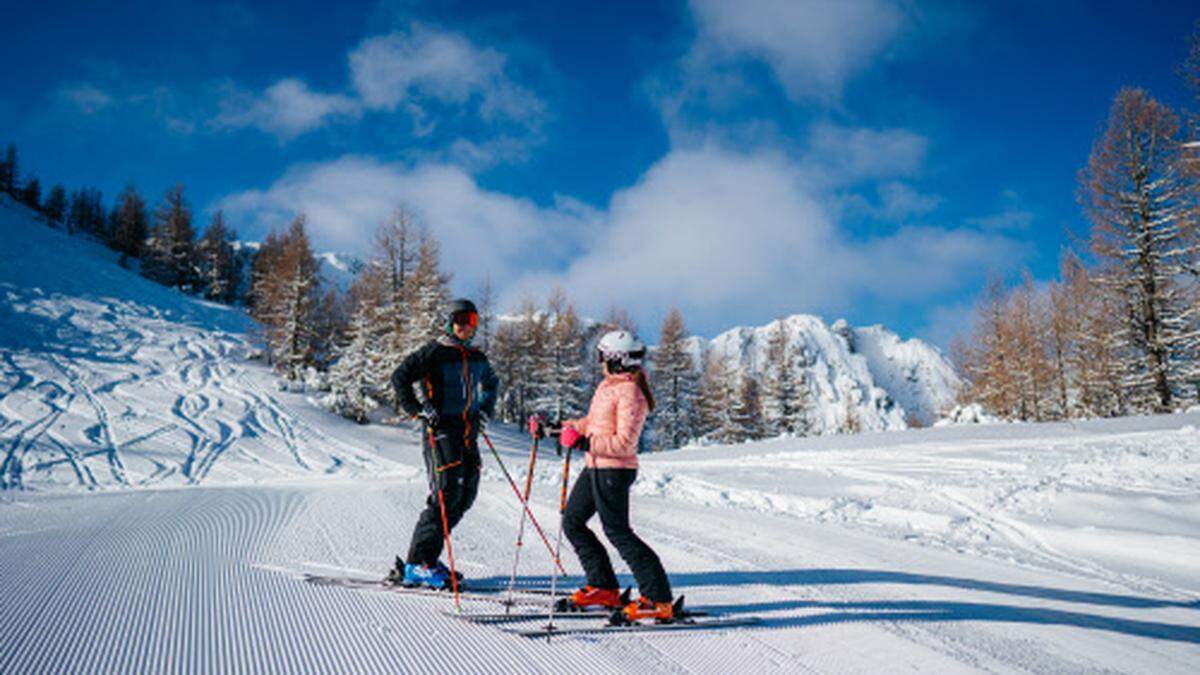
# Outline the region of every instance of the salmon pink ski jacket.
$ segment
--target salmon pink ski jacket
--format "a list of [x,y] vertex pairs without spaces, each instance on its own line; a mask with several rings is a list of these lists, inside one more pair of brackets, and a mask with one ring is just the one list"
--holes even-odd
[[590,449],[586,456],[586,466],[596,469],[617,468],[638,469],[637,451],[641,432],[648,414],[648,403],[637,383],[635,373],[609,374],[598,386],[592,398],[587,416],[576,420],[568,420],[563,424],[571,426],[589,439]]

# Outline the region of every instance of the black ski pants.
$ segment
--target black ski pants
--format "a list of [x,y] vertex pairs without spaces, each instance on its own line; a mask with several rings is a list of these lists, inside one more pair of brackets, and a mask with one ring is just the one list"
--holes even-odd
[[601,524],[606,537],[615,547],[634,575],[641,595],[655,602],[668,602],[673,599],[668,578],[656,553],[632,531],[629,521],[629,492],[637,474],[636,469],[601,469],[585,468],[571,492],[563,516],[563,530],[576,552],[585,571],[589,586],[601,588],[618,588],[618,582],[605,547],[586,524],[594,514],[599,513]]
[[446,522],[451,532],[475,501],[479,486],[481,461],[475,434],[465,434],[460,427],[432,432],[426,430],[423,441],[423,453],[430,486],[430,493],[414,529],[406,560],[410,564],[432,565],[439,560],[444,544],[441,506],[439,502],[439,487],[444,501]]

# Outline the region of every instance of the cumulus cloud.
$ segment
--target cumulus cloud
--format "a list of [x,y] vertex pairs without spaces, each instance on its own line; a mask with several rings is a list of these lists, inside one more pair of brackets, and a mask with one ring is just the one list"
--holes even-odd
[[221,103],[222,112],[212,121],[218,128],[233,128],[254,127],[276,136],[282,140],[289,140],[324,125],[327,120],[334,118],[357,118],[361,113],[361,106],[357,101],[344,95],[315,92],[302,81],[291,78],[279,81],[259,94],[253,94],[235,89],[230,91]]
[[902,30],[907,19],[897,0],[815,0],[804,2],[789,0],[746,0],[739,2],[720,0],[690,0],[698,32],[695,50],[701,58],[715,61],[728,58],[751,57],[766,63],[789,96],[794,99],[810,98],[836,99],[849,79],[870,64]]
[[535,131],[546,109],[543,101],[528,89],[516,83],[506,72],[507,56],[494,49],[477,46],[461,34],[414,22],[406,29],[364,39],[348,55],[348,90],[344,93],[317,92],[298,78],[286,78],[260,92],[249,92],[232,85],[225,88],[220,105],[221,111],[210,125],[217,128],[257,128],[286,141],[317,129],[334,120],[356,120],[368,111],[402,112],[412,117],[414,137],[428,136],[436,127],[428,108],[432,103],[470,108],[486,123],[517,124],[527,131]]
[[518,120],[528,120],[540,114],[542,105],[538,99],[505,75],[506,57],[495,49],[478,47],[462,36],[415,22],[409,29],[364,39],[349,55],[352,84],[365,105],[376,109],[393,110],[404,101],[428,98],[462,105],[477,95],[480,99],[480,113],[485,118],[505,117]]
[[455,281],[462,289],[471,289],[489,275],[498,284],[528,270],[562,259],[586,227],[580,220],[588,214],[569,204],[544,209],[526,199],[483,189],[463,169],[443,163],[427,163],[416,166],[381,162],[366,157],[348,156],[334,161],[295,167],[265,190],[251,190],[229,196],[218,204],[232,221],[250,224],[248,230],[260,232],[286,224],[298,213],[304,213],[315,244],[322,249],[364,253],[378,225],[398,206],[410,207],[441,243],[447,271],[454,273]]
[[728,326],[731,321],[760,321],[782,313],[801,311],[840,311],[860,297],[901,302],[952,290],[979,277],[992,262],[1004,266],[1024,254],[1020,245],[1000,235],[959,228],[904,228],[888,236],[861,241],[849,237],[823,208],[821,195],[814,191],[803,170],[773,152],[737,153],[715,147],[674,151],[649,170],[637,185],[615,194],[587,253],[552,278],[538,274],[510,289],[510,297],[559,283],[586,307],[599,310],[613,303],[627,307],[640,318],[661,316],[670,305],[677,304],[700,330]]

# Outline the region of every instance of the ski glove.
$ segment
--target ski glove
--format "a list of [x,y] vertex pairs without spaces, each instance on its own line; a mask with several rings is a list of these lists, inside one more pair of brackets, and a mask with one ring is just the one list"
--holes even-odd
[[560,439],[560,445],[565,448],[586,448],[587,441],[586,437],[581,434],[573,427],[566,426],[561,430]]
[[439,416],[436,410],[431,405],[427,405],[415,416],[420,419],[430,428],[436,428],[439,420]]

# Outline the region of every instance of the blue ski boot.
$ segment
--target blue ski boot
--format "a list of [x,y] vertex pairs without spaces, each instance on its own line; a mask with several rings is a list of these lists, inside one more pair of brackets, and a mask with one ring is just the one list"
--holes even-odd
[[[448,580],[450,578],[451,572],[449,568],[440,560],[437,560],[431,567],[445,575]],[[462,584],[464,578],[462,572],[455,571],[454,576],[459,584]]]
[[451,587],[450,575],[435,566],[430,566],[415,564],[406,564],[404,570],[404,576],[402,584],[407,587],[426,587],[438,589],[445,589]]

